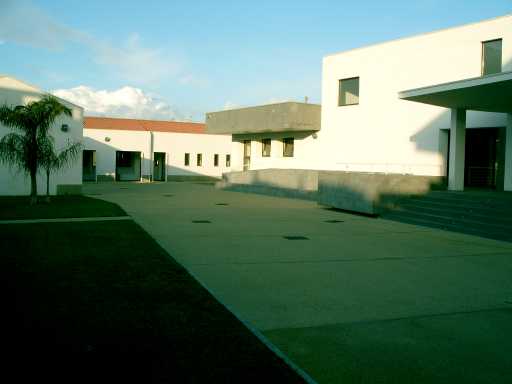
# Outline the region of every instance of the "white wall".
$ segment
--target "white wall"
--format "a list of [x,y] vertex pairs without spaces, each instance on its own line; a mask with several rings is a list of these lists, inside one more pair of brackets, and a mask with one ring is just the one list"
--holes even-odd
[[[60,102],[72,109],[72,117],[66,117],[58,118],[53,126],[50,130],[50,134],[54,137],[56,149],[65,147],[68,141],[75,142],[82,140],[83,124],[83,109],[60,98]],[[39,100],[44,94],[41,90],[10,77],[0,77],[0,105],[6,104],[11,106],[24,105],[31,101]],[[30,181],[28,176],[5,164],[0,164],[0,195],[28,195],[30,192]],[[50,193],[55,195],[58,184],[65,185],[82,185],[82,158],[80,154],[77,160],[68,167],[51,175],[50,180]],[[43,170],[37,178],[38,194],[46,194],[46,176]],[[17,132],[0,124],[0,138],[11,132]],[[68,132],[62,132],[61,129],[62,124],[67,124],[69,128]]]
[[[253,170],[273,168],[290,169],[321,169],[321,165],[318,154],[316,151],[315,138],[316,134],[312,132],[282,132],[278,133],[246,134],[233,135],[232,150],[232,171],[243,171],[244,140],[251,140],[251,160],[249,169]],[[294,137],[294,157],[283,157],[283,145],[282,138]],[[271,157],[262,157],[262,139],[271,138]]]
[[[314,150],[322,156],[325,169],[416,174],[437,176],[445,174],[445,160],[442,148],[446,148],[445,138],[440,133],[440,129],[448,129],[450,125],[450,115],[447,109],[398,99],[398,92],[414,88],[481,76],[482,41],[503,38],[502,71],[512,71],[512,15],[496,19],[362,48],[327,56],[323,60],[322,93],[322,126],[315,144],[320,147]],[[338,106],[338,80],[360,76],[359,105]],[[467,124],[469,128],[505,126],[505,114],[468,112]]]
[[[166,169],[167,175],[191,175],[221,177],[223,172],[227,172],[231,169],[226,167],[225,156],[231,153],[231,137],[227,135],[218,135],[187,133],[161,132],[153,132],[153,152],[166,152]],[[146,131],[113,130],[101,129],[84,129],[84,150],[96,150],[96,174],[115,177],[116,151],[134,151],[141,152],[142,166],[142,175],[152,175],[151,146],[151,133]],[[196,164],[196,157],[197,153],[202,153],[203,160],[200,168]],[[184,166],[184,153],[190,153],[190,166]],[[214,154],[219,154],[219,167],[214,167]],[[105,141],[107,137],[111,141]]]

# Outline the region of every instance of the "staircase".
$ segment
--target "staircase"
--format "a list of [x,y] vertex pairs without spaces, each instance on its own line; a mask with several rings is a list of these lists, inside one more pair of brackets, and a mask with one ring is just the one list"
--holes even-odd
[[512,192],[474,191],[455,192],[451,191],[432,191],[424,195],[405,198],[398,201],[390,208],[382,214],[382,218],[418,225],[442,229],[506,241],[512,242]]

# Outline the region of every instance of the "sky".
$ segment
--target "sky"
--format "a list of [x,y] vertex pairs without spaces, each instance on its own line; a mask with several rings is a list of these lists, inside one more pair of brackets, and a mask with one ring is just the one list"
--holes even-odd
[[321,68],[323,56],[357,47],[482,20],[512,13],[512,0],[418,0],[360,1],[286,0],[233,1],[111,0],[0,0],[0,74],[11,75],[85,107],[86,114],[138,118],[204,121],[204,113],[232,108],[285,101],[303,101],[306,95],[312,103],[321,103]]

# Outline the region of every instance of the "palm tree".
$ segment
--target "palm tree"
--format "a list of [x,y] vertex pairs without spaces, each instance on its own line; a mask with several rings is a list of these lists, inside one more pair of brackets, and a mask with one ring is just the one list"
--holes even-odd
[[49,131],[55,120],[61,114],[71,116],[71,110],[67,107],[60,103],[56,97],[49,95],[45,95],[42,99],[23,105],[12,107],[6,105],[0,106],[0,122],[6,126],[15,129],[21,133],[17,133],[13,132],[6,135],[0,140],[0,162],[9,164],[17,168],[24,173],[29,175],[31,184],[30,200],[31,204],[37,203],[37,181],[36,176],[45,157],[44,151],[48,148]]
[[70,143],[68,140],[68,146],[64,149],[56,153],[53,141],[53,139],[50,135],[43,146],[43,158],[41,164],[42,168],[46,171],[46,191],[47,201],[50,201],[50,176],[51,172],[56,171],[76,160],[80,153],[82,146],[82,144],[78,142]]

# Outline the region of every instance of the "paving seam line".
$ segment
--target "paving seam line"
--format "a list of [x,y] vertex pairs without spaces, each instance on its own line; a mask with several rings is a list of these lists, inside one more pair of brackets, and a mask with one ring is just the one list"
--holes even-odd
[[[235,316],[235,318],[239,321],[271,351],[276,355],[308,384],[318,384],[313,378],[295,363],[266,337],[257,329],[244,319],[233,309],[214,294],[198,277],[195,273],[190,270],[184,265],[182,263],[178,262],[195,280],[223,306],[231,313]],[[150,235],[161,247],[165,250],[164,245],[160,243],[157,239]],[[171,258],[173,257],[168,253]]]
[[249,322],[245,321],[242,317],[228,305],[220,299],[203,283],[199,279],[194,273],[182,265],[193,278],[206,290],[223,306],[230,312],[252,333],[268,348],[276,355],[295,372],[309,384],[318,384],[315,380],[295,363],[256,328],[252,326]]
[[67,218],[60,218],[38,219],[30,219],[8,220],[0,220],[0,224],[21,224],[44,223],[49,223],[72,222],[81,222],[104,221],[112,221],[129,220],[133,220],[131,216],[106,216],[104,217],[89,217]]

